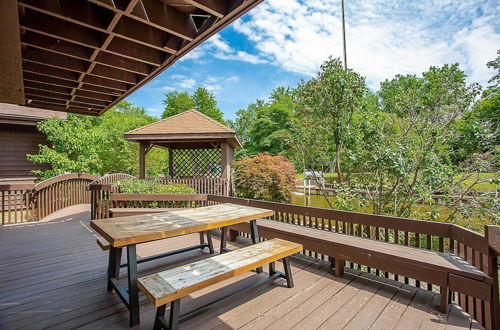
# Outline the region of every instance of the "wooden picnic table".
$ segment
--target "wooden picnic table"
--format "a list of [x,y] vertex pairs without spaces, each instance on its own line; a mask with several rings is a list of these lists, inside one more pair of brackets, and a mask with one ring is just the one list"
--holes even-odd
[[[273,211],[264,209],[233,204],[219,204],[210,206],[188,209],[181,209],[160,213],[148,214],[97,220],[91,220],[91,227],[99,234],[110,243],[108,274],[108,291],[115,290],[129,310],[130,316],[130,325],[134,326],[140,323],[138,291],[137,286],[137,266],[138,262],[136,250],[137,244],[188,234],[205,232],[209,233],[210,229],[222,228],[221,253],[226,252],[225,245],[228,226],[250,221],[252,242],[256,244],[259,240],[258,228],[255,220],[273,215]],[[128,291],[118,282],[122,251],[126,246],[127,252]],[[148,261],[198,248],[208,246],[204,244],[145,258],[139,262]],[[211,237],[207,234],[211,252],[212,254]]]

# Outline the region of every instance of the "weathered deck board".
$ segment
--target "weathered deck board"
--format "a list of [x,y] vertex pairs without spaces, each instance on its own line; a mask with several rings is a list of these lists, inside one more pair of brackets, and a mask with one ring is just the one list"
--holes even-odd
[[[89,230],[89,214],[73,208],[59,211],[59,218],[49,222],[0,228],[0,329],[39,328],[66,329],[71,328],[94,329],[128,329],[128,312],[117,296],[106,292],[106,274],[107,254],[96,245],[94,233]],[[439,295],[390,280],[347,269],[345,277],[335,278],[331,273],[328,263],[307,257],[295,257],[291,259],[295,285],[293,289],[286,288],[284,280],[264,285],[256,290],[219,304],[209,311],[182,324],[181,329],[262,329],[266,328],[289,329],[343,328],[348,329],[390,329],[394,328],[419,329],[454,329],[477,328],[477,323],[455,305],[450,305],[449,312],[445,315],[438,312]],[[181,311],[189,311],[267,274],[247,273],[194,293],[182,300]],[[206,258],[208,252],[192,251],[167,259],[159,260],[139,266],[141,276]],[[157,253],[162,245],[167,248],[175,249],[198,242],[198,235],[190,235],[139,246],[139,254]],[[155,308],[141,293],[141,325],[136,329],[151,329]],[[125,280],[125,272],[123,268],[121,281]]]

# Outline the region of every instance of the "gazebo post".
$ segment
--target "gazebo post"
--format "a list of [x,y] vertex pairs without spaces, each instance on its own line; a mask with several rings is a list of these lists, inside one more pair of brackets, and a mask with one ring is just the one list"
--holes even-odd
[[168,150],[168,173],[171,179],[175,178],[173,176],[174,173],[173,168],[173,150],[174,149],[170,148]]
[[141,179],[145,179],[145,169],[146,163],[145,165],[146,151],[147,143],[142,141],[139,143],[139,178]]
[[228,143],[224,141],[225,142],[221,142],[221,178],[226,179],[226,188],[225,190],[227,195],[230,195],[231,181],[231,164],[233,160],[234,156],[234,150],[232,146]]

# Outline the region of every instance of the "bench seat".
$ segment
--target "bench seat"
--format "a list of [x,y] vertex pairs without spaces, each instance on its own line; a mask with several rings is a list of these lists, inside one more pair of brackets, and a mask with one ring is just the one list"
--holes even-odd
[[[344,262],[349,261],[427,282],[441,287],[442,297],[440,309],[445,310],[447,305],[449,290],[455,291],[487,301],[491,301],[493,279],[468,263],[452,254],[400,245],[311,228],[297,226],[292,224],[263,219],[257,221],[260,236],[267,239],[280,238],[302,244],[306,250],[314,251],[334,258],[336,275],[340,277],[343,273]],[[230,231],[250,232],[250,227],[245,223],[230,226]]]
[[302,245],[280,239],[272,239],[236,250],[178,267],[143,277],[138,279],[138,287],[158,309],[155,324],[155,328],[165,327],[163,316],[166,304],[171,302],[170,329],[177,327],[179,318],[178,311],[180,299],[192,293],[209,286],[265,265],[270,265],[270,276],[277,272],[274,268],[274,262],[283,258],[285,266],[285,274],[280,273],[280,277],[286,278],[289,287],[293,286],[290,267],[286,258],[302,250]]

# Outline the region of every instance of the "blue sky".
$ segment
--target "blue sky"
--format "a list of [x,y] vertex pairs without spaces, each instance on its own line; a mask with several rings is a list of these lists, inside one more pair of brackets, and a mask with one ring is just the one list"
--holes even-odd
[[[340,10],[340,0],[265,0],[262,4],[210,39],[131,96],[127,100],[145,108],[152,115],[159,116],[163,110],[162,101],[164,93],[172,90],[191,91],[200,86],[207,88],[216,96],[219,106],[227,119],[233,119],[237,110],[260,98],[265,99],[273,88],[280,86],[295,86],[302,78],[307,79],[316,73],[321,63],[331,55],[339,58],[342,53]],[[469,82],[478,82],[485,85],[494,72],[486,68],[486,62],[496,57],[496,50],[500,48],[500,5],[499,0],[435,0],[421,1],[399,0],[346,0],[346,26],[348,58],[348,66],[365,76],[371,89],[377,90],[380,82],[397,74],[419,74],[430,66],[458,62],[469,76]]]

